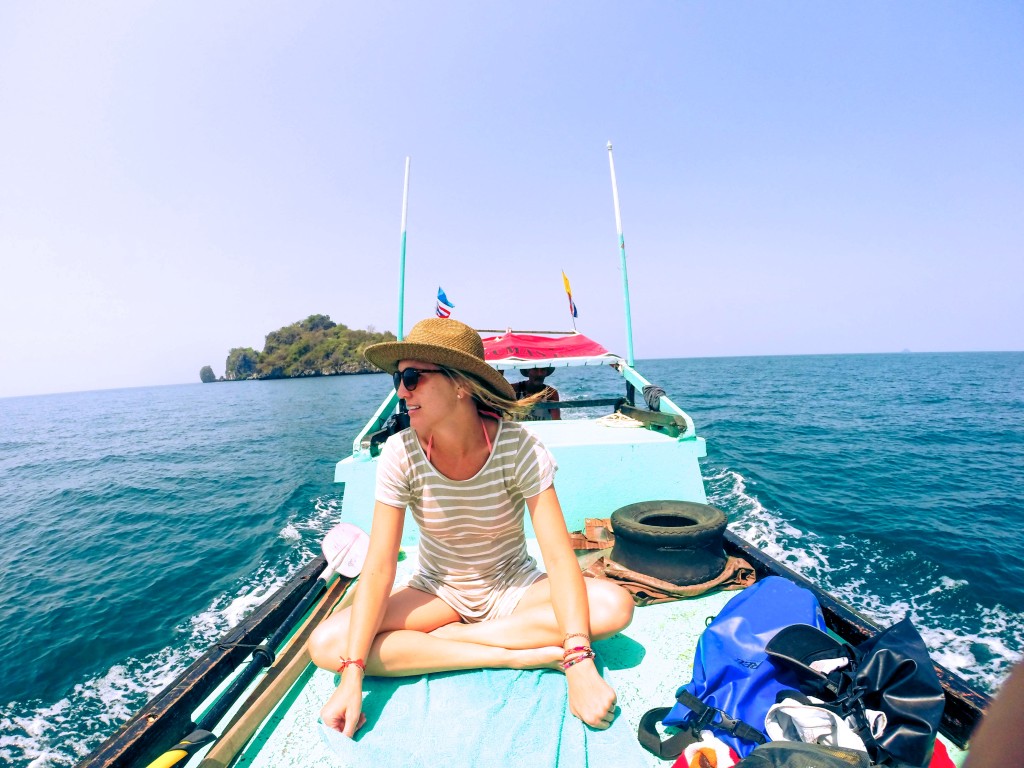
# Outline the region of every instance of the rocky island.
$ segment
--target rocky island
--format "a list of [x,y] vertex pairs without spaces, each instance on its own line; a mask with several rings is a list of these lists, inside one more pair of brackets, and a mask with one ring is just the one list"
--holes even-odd
[[363,357],[363,350],[371,344],[397,340],[392,332],[376,332],[372,327],[365,330],[356,330],[332,321],[328,315],[312,315],[307,318],[267,334],[263,350],[259,352],[251,348],[232,348],[226,358],[224,378],[218,380],[209,364],[200,370],[201,382],[291,378],[377,372]]

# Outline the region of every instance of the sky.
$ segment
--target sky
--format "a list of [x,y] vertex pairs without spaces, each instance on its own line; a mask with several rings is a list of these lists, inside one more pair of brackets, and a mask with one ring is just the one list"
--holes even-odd
[[5,0],[0,15],[0,396],[196,382],[204,364],[220,375],[231,347],[262,348],[266,333],[316,313],[356,328],[396,331],[404,159],[411,157],[405,309],[406,327],[432,313],[439,285],[455,305],[454,316],[476,328],[570,329],[561,271],[568,275],[579,312],[577,328],[615,352],[626,353],[624,299],[606,143],[613,141],[627,259],[636,358],[919,351],[1024,350],[1024,6],[1017,2],[447,2],[64,2]]

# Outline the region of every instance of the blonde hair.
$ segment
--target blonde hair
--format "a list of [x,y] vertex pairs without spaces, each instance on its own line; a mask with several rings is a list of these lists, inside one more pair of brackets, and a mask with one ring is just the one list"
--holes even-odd
[[446,372],[456,385],[468,391],[479,407],[497,412],[502,418],[513,419],[521,418],[530,412],[534,404],[545,400],[547,389],[533,395],[518,399],[505,398],[491,389],[478,379],[455,369],[445,368]]

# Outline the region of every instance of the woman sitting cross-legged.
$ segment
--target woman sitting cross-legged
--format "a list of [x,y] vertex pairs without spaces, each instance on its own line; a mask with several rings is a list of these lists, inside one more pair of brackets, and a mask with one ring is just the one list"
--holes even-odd
[[[633,600],[627,591],[604,580],[584,579],[573,551],[553,483],[556,466],[548,450],[524,426],[507,418],[528,409],[533,399],[517,400],[504,376],[485,363],[481,338],[472,328],[452,319],[430,318],[415,325],[404,341],[378,344],[366,349],[367,360],[394,375],[396,389],[408,408],[410,427],[387,440],[379,459],[370,546],[352,606],[325,620],[312,635],[309,648],[316,665],[342,674],[341,682],[320,713],[325,724],[350,736],[362,725],[362,675],[401,676],[477,668],[564,669],[571,712],[589,725],[606,729],[614,719],[617,696],[595,667],[590,641],[619,633],[632,620]],[[420,528],[419,568],[407,586],[393,588],[406,506]],[[541,572],[525,547],[524,508],[528,509],[547,572]]]

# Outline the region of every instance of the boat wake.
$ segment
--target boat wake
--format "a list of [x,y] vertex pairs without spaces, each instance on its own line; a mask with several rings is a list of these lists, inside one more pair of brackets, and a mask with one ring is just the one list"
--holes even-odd
[[217,597],[205,611],[182,622],[175,630],[180,638],[174,645],[140,658],[129,658],[113,666],[103,674],[78,683],[68,695],[53,704],[38,699],[16,701],[0,706],[0,764],[28,768],[44,768],[73,765],[94,750],[137,710],[172,681],[229,629],[243,620],[319,551],[319,543],[329,528],[340,519],[340,494],[315,499],[313,513],[308,519],[288,523],[277,535],[289,547],[286,557],[261,563],[256,572]]
[[767,508],[749,488],[743,475],[725,468],[705,477],[709,503],[726,511],[732,531],[773,558],[811,580],[884,627],[908,617],[914,622],[937,662],[954,671],[980,689],[995,692],[1020,656],[1014,649],[1024,647],[1024,618],[996,603],[981,605],[971,592],[969,581],[952,577],[943,568],[911,551],[897,551],[881,543],[848,535],[823,536],[799,529],[784,513]]
[[[219,596],[208,609],[179,625],[176,630],[182,636],[178,644],[142,658],[130,658],[112,667],[104,674],[77,684],[68,696],[51,705],[35,700],[13,702],[0,708],[0,762],[10,765],[37,768],[71,765],[99,746],[116,728],[168,684],[207,649],[216,639],[250,613],[286,580],[286,576],[274,573],[270,567],[261,567],[260,571],[242,584],[236,594]],[[69,743],[69,734],[75,735]]]

